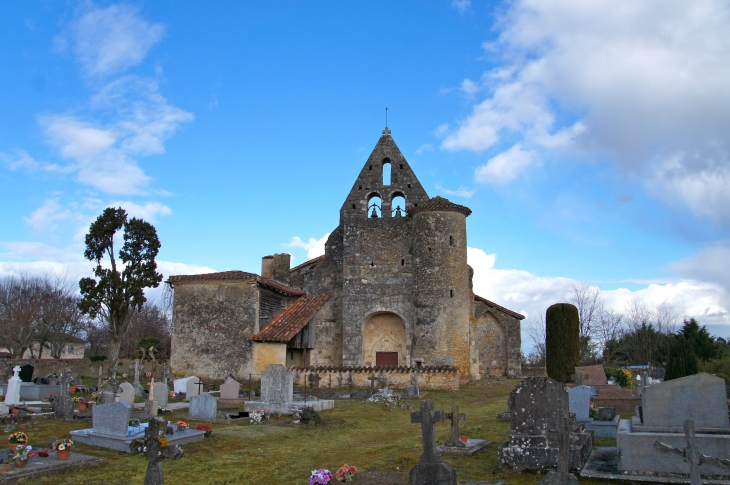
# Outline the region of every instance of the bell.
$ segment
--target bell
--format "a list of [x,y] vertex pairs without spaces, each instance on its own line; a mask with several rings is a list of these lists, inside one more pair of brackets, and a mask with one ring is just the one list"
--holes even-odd
[[397,206],[396,210],[395,217],[402,217],[402,211],[400,207],[401,206]]
[[378,216],[376,212],[374,205],[372,211],[372,212],[370,216],[372,218],[378,218]]

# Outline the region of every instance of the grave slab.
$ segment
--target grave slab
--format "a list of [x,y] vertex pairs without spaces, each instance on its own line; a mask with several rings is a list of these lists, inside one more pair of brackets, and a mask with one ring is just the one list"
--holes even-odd
[[[69,455],[68,460],[57,460],[55,453],[50,453],[50,456],[46,458],[37,457],[30,460],[25,468],[13,468],[9,473],[0,474],[0,484],[13,484],[21,482],[26,482],[30,483],[43,477],[96,466],[103,464],[105,460],[92,456],[79,453],[72,451]],[[11,455],[10,450],[5,449],[0,451],[0,457],[4,460],[9,459]]]
[[482,450],[491,444],[491,441],[480,439],[468,439],[466,443],[465,447],[454,447],[443,445],[439,446],[437,450],[440,455],[463,456],[471,456]]

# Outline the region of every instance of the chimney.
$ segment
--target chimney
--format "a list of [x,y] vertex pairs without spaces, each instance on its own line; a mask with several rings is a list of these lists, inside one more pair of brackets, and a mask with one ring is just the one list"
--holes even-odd
[[278,253],[273,256],[272,270],[272,274],[271,278],[279,282],[289,285],[290,283],[290,255],[285,253]]
[[262,258],[261,277],[272,278],[273,270],[273,266],[274,256],[268,255],[270,256],[265,256]]

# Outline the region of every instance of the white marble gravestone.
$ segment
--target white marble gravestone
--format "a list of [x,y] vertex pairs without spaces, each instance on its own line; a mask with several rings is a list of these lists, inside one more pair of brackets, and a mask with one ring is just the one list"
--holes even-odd
[[20,392],[21,380],[19,375],[21,368],[16,365],[13,369],[13,377],[9,379],[6,392],[5,401],[4,401],[6,405],[13,405],[20,404]]
[[185,400],[189,401],[191,397],[198,396],[203,391],[203,386],[198,384],[203,382],[199,378],[195,377],[189,380],[186,385],[186,396]]
[[163,408],[166,408],[168,404],[169,394],[169,390],[168,386],[161,382],[156,382],[152,388],[153,400],[157,402],[157,405]]
[[124,402],[132,406],[134,405],[135,389],[133,385],[127,382],[122,382],[119,387],[120,392],[115,399],[118,402]]

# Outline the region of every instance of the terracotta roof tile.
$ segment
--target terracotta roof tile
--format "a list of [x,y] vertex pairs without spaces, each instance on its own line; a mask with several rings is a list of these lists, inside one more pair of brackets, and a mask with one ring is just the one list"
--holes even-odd
[[260,276],[256,276],[258,283],[262,285],[283,293],[294,296],[299,296],[307,294],[304,291],[294,288],[269,278],[267,278]]
[[525,316],[516,312],[515,312],[497,304],[477,295],[473,298],[477,301],[480,301],[491,307],[501,311],[508,314],[521,320],[525,318]]
[[253,280],[257,278],[256,274],[236,270],[234,271],[228,271],[203,274],[169,276],[169,282],[173,284],[177,284],[190,282],[207,281],[236,280]]
[[465,206],[459,205],[439,196],[437,196],[432,198],[428,201],[416,207],[414,207],[408,211],[408,215],[411,216],[421,212],[444,211],[458,212],[468,216],[473,212]]
[[330,298],[329,294],[312,296],[303,296],[298,299],[291,305],[280,313],[261,331],[257,334],[249,336],[249,339],[256,341],[277,342],[287,342],[299,333],[304,327],[314,316],[324,303]]
[[322,255],[315,258],[309,260],[291,269],[290,272],[293,272],[302,268],[320,261],[324,259],[324,255]]

